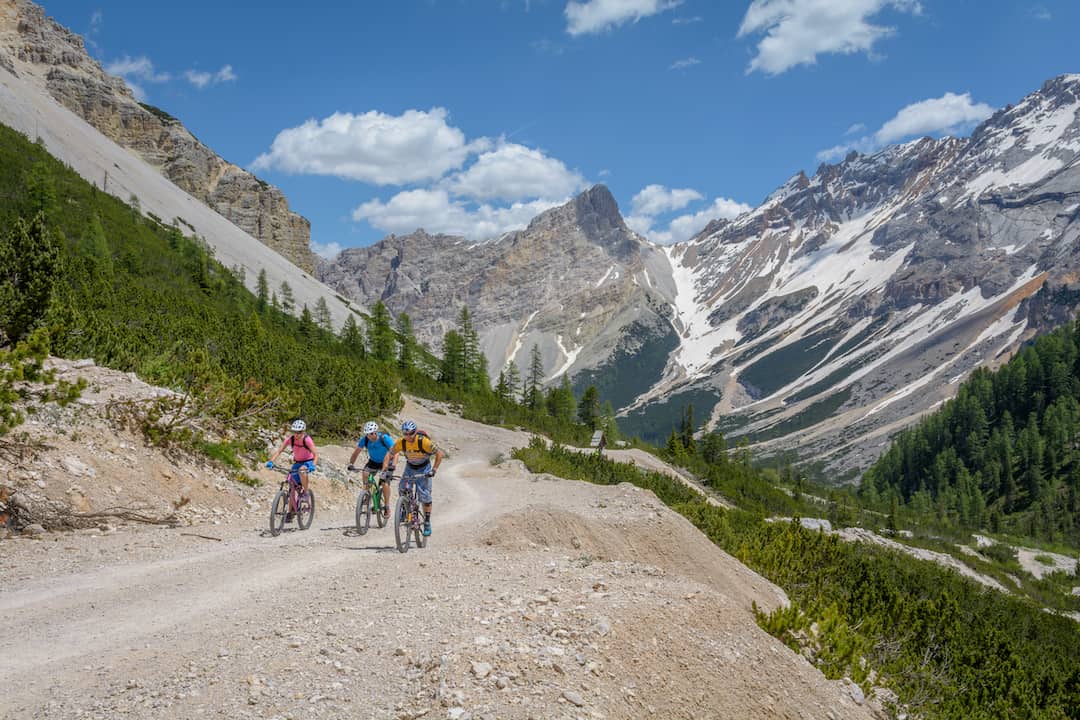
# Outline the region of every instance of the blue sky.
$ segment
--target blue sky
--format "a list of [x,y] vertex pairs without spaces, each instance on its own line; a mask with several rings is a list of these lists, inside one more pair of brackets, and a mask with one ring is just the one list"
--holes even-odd
[[357,3],[308,1],[304,5],[190,0],[181,5],[113,0],[54,0],[45,2],[46,13],[86,38],[90,53],[152,103],[179,117],[196,136],[223,156],[284,189],[293,209],[311,219],[313,245],[324,254],[422,227],[478,239],[524,225],[532,216],[598,181],[608,184],[633,227],[659,243],[685,239],[715,217],[729,217],[758,203],[793,174],[840,158],[850,148],[865,151],[925,134],[964,134],[994,109],[1018,100],[1054,75],[1078,71],[1074,29],[1080,26],[1080,4],[1072,0],[508,0],[403,0]]

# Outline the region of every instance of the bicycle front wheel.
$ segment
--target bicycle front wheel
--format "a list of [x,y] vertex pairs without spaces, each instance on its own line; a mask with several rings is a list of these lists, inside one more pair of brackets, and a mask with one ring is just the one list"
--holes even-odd
[[387,524],[388,520],[385,510],[388,500],[380,489],[376,491],[375,495],[373,496],[376,501],[374,504],[374,510],[376,517],[376,521],[379,528],[383,528]]
[[360,535],[365,535],[370,526],[371,508],[371,497],[369,492],[365,490],[360,495],[357,500],[355,517],[356,529]]
[[313,491],[309,489],[307,492],[302,492],[299,497],[296,514],[298,526],[300,530],[306,530],[311,526],[315,513],[315,496]]
[[396,546],[399,552],[404,553],[408,551],[411,538],[410,533],[412,529],[412,518],[408,516],[407,505],[404,498],[399,498],[395,506],[394,517],[394,526]]
[[272,503],[269,521],[271,535],[276,536],[280,534],[284,527],[288,511],[288,493],[281,489],[276,495]]

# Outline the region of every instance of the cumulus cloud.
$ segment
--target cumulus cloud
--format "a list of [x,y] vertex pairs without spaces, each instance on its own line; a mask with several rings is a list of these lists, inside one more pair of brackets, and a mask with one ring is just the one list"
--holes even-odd
[[666,212],[681,209],[693,201],[704,199],[698,191],[690,188],[676,189],[669,189],[662,185],[656,184],[650,184],[637,193],[631,200],[631,215],[646,216],[654,216]]
[[563,198],[582,189],[586,180],[578,173],[570,170],[560,160],[547,156],[542,152],[519,144],[503,142],[493,149],[479,155],[475,163],[466,170],[448,177],[442,185],[453,194],[480,200],[491,200],[498,199],[510,201],[531,198]]
[[683,0],[587,0],[584,2],[568,1],[564,13],[567,19],[567,33],[573,36],[598,33],[615,28],[629,22],[636,22],[640,19],[661,13],[681,5]]
[[717,219],[731,219],[753,208],[749,205],[726,198],[718,197],[707,207],[699,211],[679,215],[664,223],[657,224],[657,216],[682,209],[692,202],[703,199],[703,195],[692,189],[668,189],[660,185],[652,184],[640,191],[631,201],[631,215],[625,219],[630,228],[654,242],[662,244],[670,244],[687,240],[701,230],[711,221]]
[[185,71],[184,76],[190,83],[199,89],[203,89],[208,86],[237,80],[237,76],[230,64],[226,64],[221,69],[214,73],[203,71],[199,71],[192,69]]
[[690,57],[682,59],[676,61],[669,66],[669,70],[680,70],[700,64],[700,60],[694,57]]
[[757,52],[747,68],[748,73],[759,70],[774,76],[800,64],[815,64],[818,55],[831,53],[850,54],[862,52],[870,54],[878,40],[895,34],[895,28],[872,24],[869,20],[886,9],[915,14],[921,13],[921,5],[915,0],[752,0],[737,34],[741,37],[765,33],[757,47]]
[[459,235],[471,240],[478,240],[496,237],[506,232],[522,228],[536,215],[565,201],[537,200],[529,202],[516,202],[507,207],[495,207],[484,203],[471,209],[465,201],[451,199],[450,195],[445,189],[418,189],[400,192],[385,202],[377,199],[363,203],[354,210],[352,216],[355,221],[365,221],[374,227],[387,232],[406,233],[422,228],[429,232]]
[[152,61],[145,56],[133,57],[125,56],[120,59],[109,63],[105,66],[105,70],[108,74],[120,76],[126,80],[135,79],[150,83],[160,83],[167,82],[171,76],[165,72],[157,72],[154,68]]
[[310,119],[298,127],[283,130],[275,137],[269,152],[259,155],[251,166],[257,170],[276,168],[290,173],[328,175],[380,185],[388,185],[435,180],[451,170],[461,167],[472,153],[485,151],[492,145],[487,138],[468,143],[463,132],[447,123],[448,111],[440,106],[427,111],[409,110],[398,116],[372,111],[359,115],[337,112],[322,120]]
[[672,19],[672,24],[676,25],[691,24],[700,22],[705,19],[701,16],[680,16]]
[[322,243],[312,240],[310,244],[312,251],[318,255],[328,260],[335,258],[344,249],[338,242]]
[[964,132],[993,114],[994,108],[985,103],[974,103],[969,93],[957,94],[947,91],[942,97],[923,100],[907,105],[873,134],[820,151],[817,155],[818,161],[831,161],[841,158],[852,150],[866,153],[875,151],[881,147],[911,137],[939,133],[955,134]]

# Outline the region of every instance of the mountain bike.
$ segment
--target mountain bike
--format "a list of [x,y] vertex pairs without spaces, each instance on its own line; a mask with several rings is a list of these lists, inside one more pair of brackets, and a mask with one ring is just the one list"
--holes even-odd
[[272,503],[270,518],[270,530],[272,537],[280,534],[284,528],[285,524],[295,517],[299,530],[306,530],[311,526],[315,512],[315,496],[313,491],[309,488],[306,492],[302,490],[302,482],[298,471],[291,471],[275,465],[271,469],[286,475]]
[[[408,552],[411,542],[415,541],[416,547],[425,548],[427,538],[423,534],[423,515],[417,493],[417,485],[412,479],[416,476],[405,477],[405,484],[396,503],[394,514],[395,524],[395,540],[397,549],[402,553]],[[399,475],[390,479],[400,479]]]
[[[363,483],[363,487],[357,499],[355,515],[356,531],[362,535],[366,533],[370,527],[371,515],[375,514],[378,527],[382,529],[386,525],[388,518],[383,512],[385,503],[379,477],[382,473],[361,467],[358,471],[362,473],[362,478],[366,473],[366,479]],[[387,474],[388,482],[391,476]]]

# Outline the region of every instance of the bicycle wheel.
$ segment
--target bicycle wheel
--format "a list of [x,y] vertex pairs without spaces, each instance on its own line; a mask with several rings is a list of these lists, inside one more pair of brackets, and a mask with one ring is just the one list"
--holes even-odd
[[386,498],[384,498],[381,489],[376,491],[375,498],[377,501],[374,511],[376,516],[377,527],[384,528],[388,521],[388,517],[384,514],[384,510],[386,503]]
[[270,531],[272,536],[276,536],[280,534],[284,527],[288,510],[288,493],[284,490],[279,490],[274,499],[271,506],[270,521]]
[[356,529],[360,535],[366,534],[370,526],[371,510],[371,497],[369,491],[365,490],[359,495],[357,500],[355,517]]
[[423,524],[422,513],[418,511],[417,514],[417,519],[413,524],[414,535],[416,544],[418,548],[422,548],[426,547],[427,538],[422,534]]
[[399,498],[395,506],[394,517],[394,524],[396,546],[399,552],[404,553],[408,551],[410,542],[410,533],[412,529],[412,518],[406,516],[406,507],[405,498]]
[[296,516],[298,526],[300,530],[306,530],[311,526],[315,513],[315,494],[310,488],[306,493],[301,493],[298,499]]

